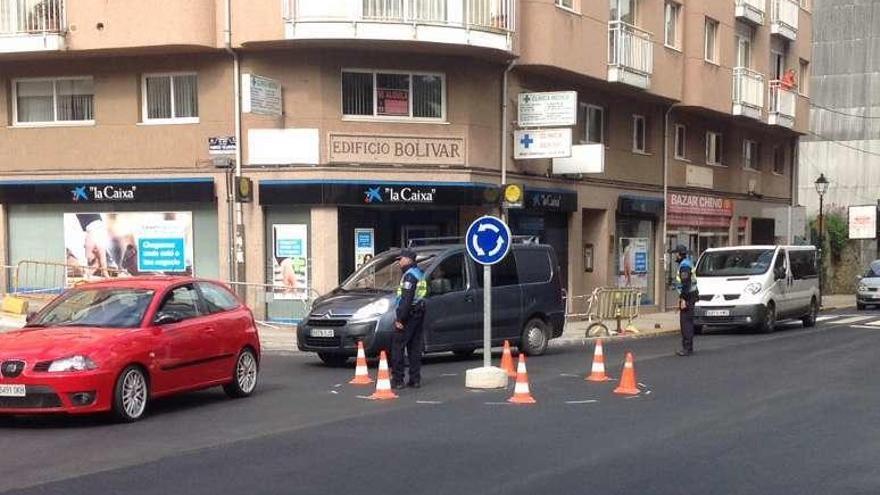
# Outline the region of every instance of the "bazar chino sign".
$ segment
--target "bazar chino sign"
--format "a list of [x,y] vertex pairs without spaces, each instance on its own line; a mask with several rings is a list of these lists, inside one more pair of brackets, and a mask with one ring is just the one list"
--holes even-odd
[[733,212],[733,205],[730,199],[699,195],[689,194],[670,193],[668,199],[668,213],[678,214],[731,217]]
[[428,137],[381,135],[359,135],[331,133],[329,139],[329,161],[333,163],[404,164],[465,165],[465,139],[458,137]]

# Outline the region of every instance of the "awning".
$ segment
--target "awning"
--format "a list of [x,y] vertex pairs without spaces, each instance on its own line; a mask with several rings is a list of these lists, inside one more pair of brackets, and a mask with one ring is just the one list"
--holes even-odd
[[498,185],[480,183],[430,182],[362,181],[328,180],[324,181],[308,180],[261,180],[259,184],[259,202],[264,205],[350,205],[380,207],[412,207],[423,208],[435,206],[477,206],[491,204],[497,204],[499,196]]
[[189,178],[146,179],[99,179],[77,180],[64,179],[58,180],[36,180],[0,181],[0,204],[79,204],[160,203],[175,202],[179,203],[200,202],[214,202],[216,198],[214,179],[210,177],[193,177]]

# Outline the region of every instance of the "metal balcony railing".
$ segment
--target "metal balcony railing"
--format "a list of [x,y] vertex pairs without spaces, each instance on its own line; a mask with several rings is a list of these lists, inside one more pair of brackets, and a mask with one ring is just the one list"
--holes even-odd
[[792,39],[796,36],[798,29],[799,5],[797,1],[793,0],[771,0],[771,31],[777,34],[781,34]]
[[764,105],[764,76],[760,73],[744,67],[735,67],[733,77],[733,101],[734,105],[742,105],[757,109],[760,112]]
[[795,89],[787,86],[777,79],[769,82],[769,95],[770,99],[769,106],[769,111],[771,119],[771,123],[778,123],[790,127],[794,124],[794,120],[796,116],[797,94]]
[[651,75],[653,71],[653,50],[652,35],[648,32],[634,26],[621,21],[610,21],[609,26],[609,66],[620,68],[628,71],[647,76]]
[[449,26],[488,31],[513,32],[515,28],[515,0],[289,0],[286,18],[294,22],[381,22],[407,24],[423,24]]
[[743,17],[759,24],[763,24],[766,10],[766,0],[735,0],[736,14],[739,17]]
[[0,36],[55,33],[60,33],[66,31],[66,19],[65,0],[0,0]]

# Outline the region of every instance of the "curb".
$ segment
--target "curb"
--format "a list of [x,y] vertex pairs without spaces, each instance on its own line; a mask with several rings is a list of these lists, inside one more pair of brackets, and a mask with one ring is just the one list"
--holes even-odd
[[605,342],[611,342],[631,340],[638,340],[659,337],[679,333],[680,329],[664,329],[647,332],[635,333],[618,335],[603,337],[578,337],[572,336],[568,337],[564,336],[551,340],[549,345],[552,347],[568,346],[578,344],[584,344],[601,339]]

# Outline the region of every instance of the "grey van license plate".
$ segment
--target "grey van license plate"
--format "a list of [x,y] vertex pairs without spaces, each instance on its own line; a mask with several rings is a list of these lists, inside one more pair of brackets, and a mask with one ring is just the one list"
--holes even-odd
[[316,337],[331,338],[335,336],[335,333],[333,329],[329,329],[313,328],[310,332],[310,337]]
[[730,311],[728,310],[707,310],[706,312],[706,316],[713,317],[725,317],[730,316]]

